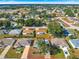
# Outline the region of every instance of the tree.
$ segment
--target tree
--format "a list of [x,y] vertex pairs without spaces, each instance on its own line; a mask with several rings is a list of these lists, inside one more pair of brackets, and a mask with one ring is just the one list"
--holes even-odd
[[78,12],[76,8],[74,11],[74,13],[77,13]]
[[11,26],[11,22],[8,20],[1,20],[0,22],[0,26],[5,26],[6,28],[10,28]]
[[19,24],[24,25],[25,23],[24,19],[22,18],[18,19],[16,22]]
[[3,18],[6,13],[0,13],[0,19],[2,16]]
[[57,45],[53,44],[53,45],[49,42],[50,43],[46,43],[45,40],[37,40],[37,42],[38,48],[41,53],[45,54],[49,52],[50,52],[51,55],[54,55],[61,52],[61,50]]
[[3,23],[1,19],[0,22],[0,27],[3,26]]
[[54,20],[55,21],[50,22],[48,25],[48,29],[49,33],[50,33],[56,37],[63,37],[64,35],[63,31],[64,31],[63,27],[59,24],[61,23],[58,23],[58,22]]
[[74,17],[75,16],[71,9],[65,9],[64,12],[65,10],[65,15],[67,15],[71,17]]
[[61,50],[58,46],[54,44],[52,46],[50,43],[50,54],[53,55],[54,55],[61,52]]
[[4,20],[3,22],[3,26],[7,27],[5,28],[10,28],[11,26],[11,22],[8,20]]
[[33,19],[29,19],[25,21],[25,25],[28,26],[42,26],[44,24],[42,20],[37,20]]
[[50,51],[49,45],[44,41],[46,40],[37,40],[37,43],[39,51],[44,54],[48,53],[49,49]]
[[42,26],[43,24],[41,20],[36,20],[35,22],[35,26]]
[[29,19],[25,21],[25,25],[28,26],[33,26],[35,22],[35,19]]

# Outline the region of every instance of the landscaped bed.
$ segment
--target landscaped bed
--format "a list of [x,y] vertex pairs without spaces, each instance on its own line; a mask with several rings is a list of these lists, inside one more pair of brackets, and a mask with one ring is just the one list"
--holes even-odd
[[[11,48],[10,49],[6,55],[5,58],[15,58],[20,59],[23,52],[24,48],[20,49],[21,48],[17,49]],[[21,52],[20,53],[20,51],[21,51]],[[18,54],[18,52],[19,52],[19,53]]]

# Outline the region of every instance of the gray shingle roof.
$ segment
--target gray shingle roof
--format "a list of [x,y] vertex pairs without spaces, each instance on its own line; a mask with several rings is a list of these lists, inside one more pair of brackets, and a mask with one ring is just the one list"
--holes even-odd
[[70,40],[73,44],[75,47],[79,47],[79,40],[73,39],[71,40]]
[[16,29],[12,30],[8,33],[11,35],[18,35],[22,32],[21,31],[20,29]]

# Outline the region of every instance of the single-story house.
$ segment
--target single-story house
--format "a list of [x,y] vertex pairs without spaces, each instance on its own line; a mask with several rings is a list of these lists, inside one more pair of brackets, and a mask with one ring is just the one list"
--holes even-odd
[[7,47],[5,46],[12,45],[15,41],[15,39],[11,38],[3,38],[5,39],[1,39],[0,42],[0,48],[3,47]]
[[47,28],[45,27],[40,27],[35,29],[37,39],[38,38],[48,38],[49,36],[47,32]]
[[10,31],[9,34],[10,35],[16,35],[14,36],[19,35],[21,34],[21,30],[19,29],[14,29]]
[[74,48],[78,48],[79,50],[79,40],[77,39],[71,39],[73,40],[69,40],[69,42],[72,46]]
[[65,47],[69,48],[68,44],[67,43],[64,39],[60,38],[55,38],[51,40],[51,44],[53,45],[54,44],[60,47],[61,48]]
[[0,30],[0,35],[8,34],[9,32],[9,30],[3,29],[4,30]]
[[27,46],[31,44],[32,41],[28,39],[24,38],[22,38],[18,40],[17,41],[14,45],[14,48],[23,47],[25,47],[27,44]]
[[49,38],[49,34],[47,32],[48,28],[47,30],[47,27],[23,27],[23,32],[21,33],[25,36],[29,36],[34,37],[35,36],[37,38]]
[[34,37],[34,33],[35,29],[30,27],[27,27],[23,28],[23,30],[22,34],[25,36],[27,36]]

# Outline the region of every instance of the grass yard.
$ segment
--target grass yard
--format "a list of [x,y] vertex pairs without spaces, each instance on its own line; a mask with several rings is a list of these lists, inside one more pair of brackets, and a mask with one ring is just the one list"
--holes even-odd
[[62,19],[69,23],[73,23],[75,22],[65,17],[62,18]]
[[63,51],[60,51],[62,52],[55,54],[57,55],[51,55],[51,58],[56,59],[65,59]]
[[78,26],[79,26],[79,23],[77,23],[73,25]]
[[77,57],[79,57],[79,49],[74,49],[74,55]]
[[[11,48],[6,55],[5,58],[15,58],[20,59],[20,58],[22,54],[23,53],[17,53],[16,49]],[[23,48],[23,50],[24,50],[24,49]]]
[[57,54],[54,56],[57,58],[64,58],[64,53],[62,52]]
[[0,55],[2,53],[4,49],[2,48],[0,48]]
[[78,40],[79,38],[79,31],[78,31],[74,29],[68,29],[68,31],[72,34],[74,34],[75,33]]
[[68,31],[72,34],[76,33],[75,32],[75,30],[73,29],[68,29]]
[[70,27],[70,26],[62,21],[58,21],[61,23],[63,23],[61,24],[65,27]]
[[57,55],[51,55],[54,56],[56,58],[65,58],[64,55],[63,51],[60,51],[62,52],[55,54]]

